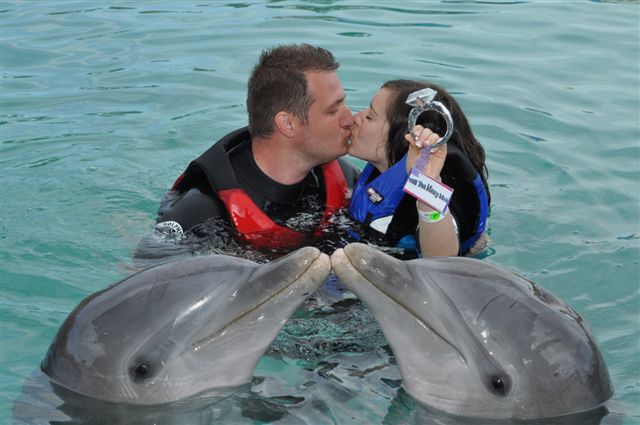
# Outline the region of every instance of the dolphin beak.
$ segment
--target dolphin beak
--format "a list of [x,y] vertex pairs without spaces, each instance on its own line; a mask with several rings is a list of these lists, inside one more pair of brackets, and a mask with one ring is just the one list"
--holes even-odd
[[366,304],[382,327],[393,348],[399,322],[407,325],[415,322],[420,329],[428,329],[429,334],[446,343],[450,350],[464,359],[464,355],[457,347],[447,328],[452,325],[447,322],[459,322],[459,317],[455,315],[447,315],[446,321],[441,315],[441,308],[434,308],[434,306],[444,303],[449,306],[444,295],[438,290],[436,285],[423,286],[415,283],[416,277],[408,270],[407,263],[392,257],[371,246],[357,243],[351,243],[343,249],[335,251],[331,258],[333,269],[340,280]]
[[351,262],[349,258],[343,248],[341,248],[334,251],[330,258],[332,269],[340,276],[348,276],[351,278],[343,280],[353,280],[356,276],[360,276],[360,274]]
[[[359,284],[367,282],[377,287],[380,282],[395,282],[402,276],[398,276],[398,271],[401,274],[407,273],[402,261],[384,254],[377,249],[368,245],[359,243],[351,243],[344,248],[334,251],[331,257],[331,263],[334,271],[343,282],[348,283]],[[408,281],[410,276],[405,276]]]
[[315,289],[326,280],[331,270],[331,262],[329,256],[323,253],[318,249],[314,247],[303,247],[279,259],[261,266],[262,271],[265,275],[269,273],[279,275],[284,285],[289,286],[301,279],[308,282],[306,285],[311,289]]

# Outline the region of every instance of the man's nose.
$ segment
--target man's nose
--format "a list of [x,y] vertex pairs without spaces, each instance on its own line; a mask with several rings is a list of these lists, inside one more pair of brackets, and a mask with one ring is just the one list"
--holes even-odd
[[365,110],[361,110],[353,115],[354,119],[354,123],[357,127],[358,126],[362,123],[364,115],[365,115]]
[[345,108],[345,112],[340,124],[342,128],[350,130],[353,126],[355,122],[354,120],[354,116],[353,116],[348,108]]

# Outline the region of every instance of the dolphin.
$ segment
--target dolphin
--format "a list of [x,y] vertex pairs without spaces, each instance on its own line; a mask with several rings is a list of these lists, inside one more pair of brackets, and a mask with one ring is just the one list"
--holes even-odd
[[227,396],[236,388],[250,381],[256,364],[291,314],[328,276],[331,270],[329,257],[315,248],[305,247],[268,264],[258,264],[251,261],[224,255],[203,255],[161,264],[141,271],[86,298],[71,312],[60,328],[41,364],[41,370],[54,384],[72,392],[100,401],[133,405],[161,405],[198,396],[211,398]]
[[425,258],[408,261],[398,260],[370,246],[354,243],[335,251],[331,257],[332,267],[337,276],[366,304],[380,325],[396,357],[405,389],[420,405],[458,416],[495,419],[524,420],[558,417],[590,411],[603,405],[612,395],[613,389],[604,360],[584,320],[569,306],[543,288],[518,275],[486,262],[469,258]]

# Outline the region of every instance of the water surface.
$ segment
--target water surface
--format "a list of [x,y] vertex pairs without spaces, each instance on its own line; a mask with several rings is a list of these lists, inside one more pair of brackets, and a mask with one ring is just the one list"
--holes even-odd
[[[133,267],[131,255],[139,240],[151,232],[159,199],[188,162],[224,134],[246,123],[245,102],[247,76],[262,49],[281,43],[307,42],[329,48],[341,62],[339,73],[353,110],[364,108],[383,81],[399,77],[428,79],[446,87],[459,100],[487,154],[493,204],[488,228],[493,243],[482,258],[527,276],[566,300],[586,319],[601,346],[616,392],[609,406],[612,419],[628,424],[640,424],[640,254],[640,103],[639,5],[638,1],[406,1],[395,3],[374,0],[190,1],[24,1],[3,1],[0,7],[1,101],[0,105],[1,265],[2,363],[0,367],[0,423],[11,420],[11,406],[26,378],[36,369],[57,329],[70,310],[85,296],[129,274]],[[328,408],[336,423],[395,423],[390,396],[399,393],[390,380],[383,386],[372,377],[362,388],[379,390],[377,398],[366,392],[347,401],[336,398]],[[301,378],[296,361],[282,363],[265,356],[255,376],[275,376],[292,385]]]

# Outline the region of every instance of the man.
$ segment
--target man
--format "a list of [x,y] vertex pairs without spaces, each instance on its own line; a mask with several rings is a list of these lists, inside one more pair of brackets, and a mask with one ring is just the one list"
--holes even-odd
[[331,53],[321,48],[304,44],[280,46],[263,52],[251,75],[248,85],[247,105],[250,126],[235,131],[224,137],[189,165],[162,202],[157,217],[157,228],[181,233],[204,221],[219,218],[229,221],[244,238],[259,247],[273,248],[300,245],[318,233],[320,226],[336,208],[346,206],[345,191],[357,178],[357,169],[345,160],[335,160],[347,153],[353,117],[345,102],[345,94],[336,72],[339,65]]

